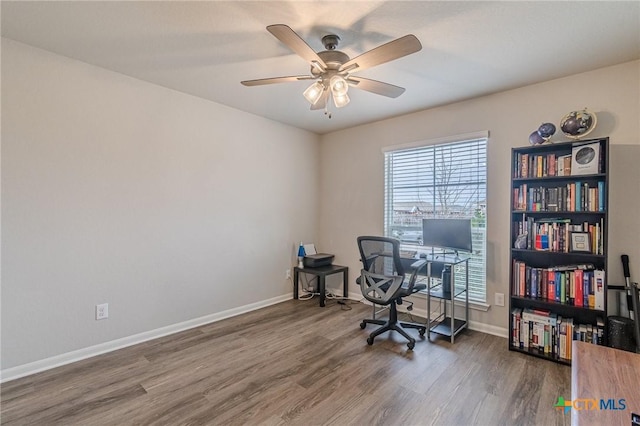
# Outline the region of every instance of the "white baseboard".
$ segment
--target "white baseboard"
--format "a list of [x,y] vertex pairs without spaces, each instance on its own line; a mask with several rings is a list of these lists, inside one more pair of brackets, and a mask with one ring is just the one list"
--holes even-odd
[[107,342],[33,362],[10,368],[0,371],[0,383],[16,379],[61,366],[123,348],[161,337],[225,319],[265,307],[291,299],[291,294],[284,295],[201,317],[175,324]]
[[488,324],[470,321],[469,325],[469,329],[493,335],[500,337],[507,338],[509,337],[509,332],[507,328],[501,327],[496,326]]

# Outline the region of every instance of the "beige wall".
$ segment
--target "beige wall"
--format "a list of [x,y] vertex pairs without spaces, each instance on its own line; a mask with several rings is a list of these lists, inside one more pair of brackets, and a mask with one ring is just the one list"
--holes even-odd
[[[291,282],[285,279],[285,270],[293,265],[297,241],[316,239],[319,140],[317,135],[4,39],[2,43],[2,366],[3,370],[214,314],[291,296]],[[109,302],[110,319],[95,321],[95,304]]]
[[[2,248],[1,363],[2,371],[76,352],[228,311],[290,297],[291,284],[283,274],[293,263],[297,241],[316,241],[321,251],[336,253],[336,263],[350,265],[350,292],[355,298],[360,292],[353,282],[360,268],[354,239],[361,234],[381,234],[383,223],[383,146],[486,130],[490,130],[488,186],[488,286],[490,303],[495,292],[508,292],[509,237],[509,148],[526,145],[529,133],[546,120],[557,123],[566,112],[586,106],[598,113],[599,123],[593,137],[611,136],[610,278],[621,283],[620,253],[631,255],[633,273],[640,274],[639,210],[640,163],[640,62],[633,62],[333,133],[320,138],[310,133],[7,40],[2,40]],[[473,320],[498,329],[507,327],[507,309],[492,306],[488,313],[474,312]],[[110,304],[110,319],[94,321],[95,303]]]
[[[510,244],[509,240],[510,148],[528,145],[528,136],[543,122],[558,123],[567,112],[586,107],[598,114],[598,124],[591,137],[610,136],[611,154],[609,261],[609,282],[622,283],[620,254],[628,252],[632,261],[632,275],[636,271],[635,279],[640,281],[640,223],[637,217],[640,205],[640,61],[628,63],[415,113],[322,136],[321,155],[320,242],[324,249],[336,253],[336,263],[348,265],[351,271],[350,293],[357,297],[360,291],[353,281],[360,270],[355,237],[365,234],[380,235],[383,231],[383,160],[382,147],[485,130],[489,130],[488,157],[487,301],[492,305],[496,291],[508,294]],[[495,330],[505,332],[508,322],[508,307],[491,306],[488,312],[472,311],[472,320]],[[560,131],[553,140],[563,140]]]

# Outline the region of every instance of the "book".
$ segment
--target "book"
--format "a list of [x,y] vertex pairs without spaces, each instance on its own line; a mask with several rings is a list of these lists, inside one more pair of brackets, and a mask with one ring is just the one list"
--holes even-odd
[[576,287],[575,300],[574,304],[577,306],[584,306],[584,289],[583,272],[581,269],[577,269],[574,273],[575,277],[575,285]]
[[571,163],[572,157],[571,155],[567,155],[563,157],[564,172],[564,176],[569,176],[572,174],[571,171]]
[[594,284],[595,304],[594,308],[598,310],[604,310],[604,280],[605,278],[604,271],[599,269],[594,271]]
[[515,347],[519,347],[520,343],[520,332],[521,318],[522,308],[515,308],[512,312],[512,345]]
[[567,331],[567,325],[566,320],[562,317],[559,327],[559,357],[565,359],[567,358],[567,337],[566,339]]
[[557,321],[557,314],[547,311],[533,310],[529,308],[524,308],[521,313],[521,318],[525,321],[529,321],[537,323],[545,324],[550,325],[556,325]]
[[604,211],[605,193],[605,182],[599,180],[598,185],[598,192],[597,190],[598,198],[598,211]]

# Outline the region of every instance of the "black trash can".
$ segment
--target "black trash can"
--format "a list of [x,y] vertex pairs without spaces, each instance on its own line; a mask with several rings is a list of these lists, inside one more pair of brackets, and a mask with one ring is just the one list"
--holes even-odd
[[608,344],[610,347],[627,351],[635,352],[636,344],[634,334],[634,321],[628,318],[620,316],[610,316],[608,319]]

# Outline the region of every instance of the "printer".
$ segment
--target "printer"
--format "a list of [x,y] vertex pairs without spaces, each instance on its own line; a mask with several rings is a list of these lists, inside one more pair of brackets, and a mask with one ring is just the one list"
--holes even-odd
[[309,268],[313,268],[331,265],[334,258],[334,254],[319,253],[311,254],[303,257],[303,262],[304,266]]
[[305,255],[303,259],[303,263],[304,267],[310,268],[314,268],[331,265],[334,258],[334,254],[321,253],[317,253],[316,249],[314,244],[305,244],[304,249]]

